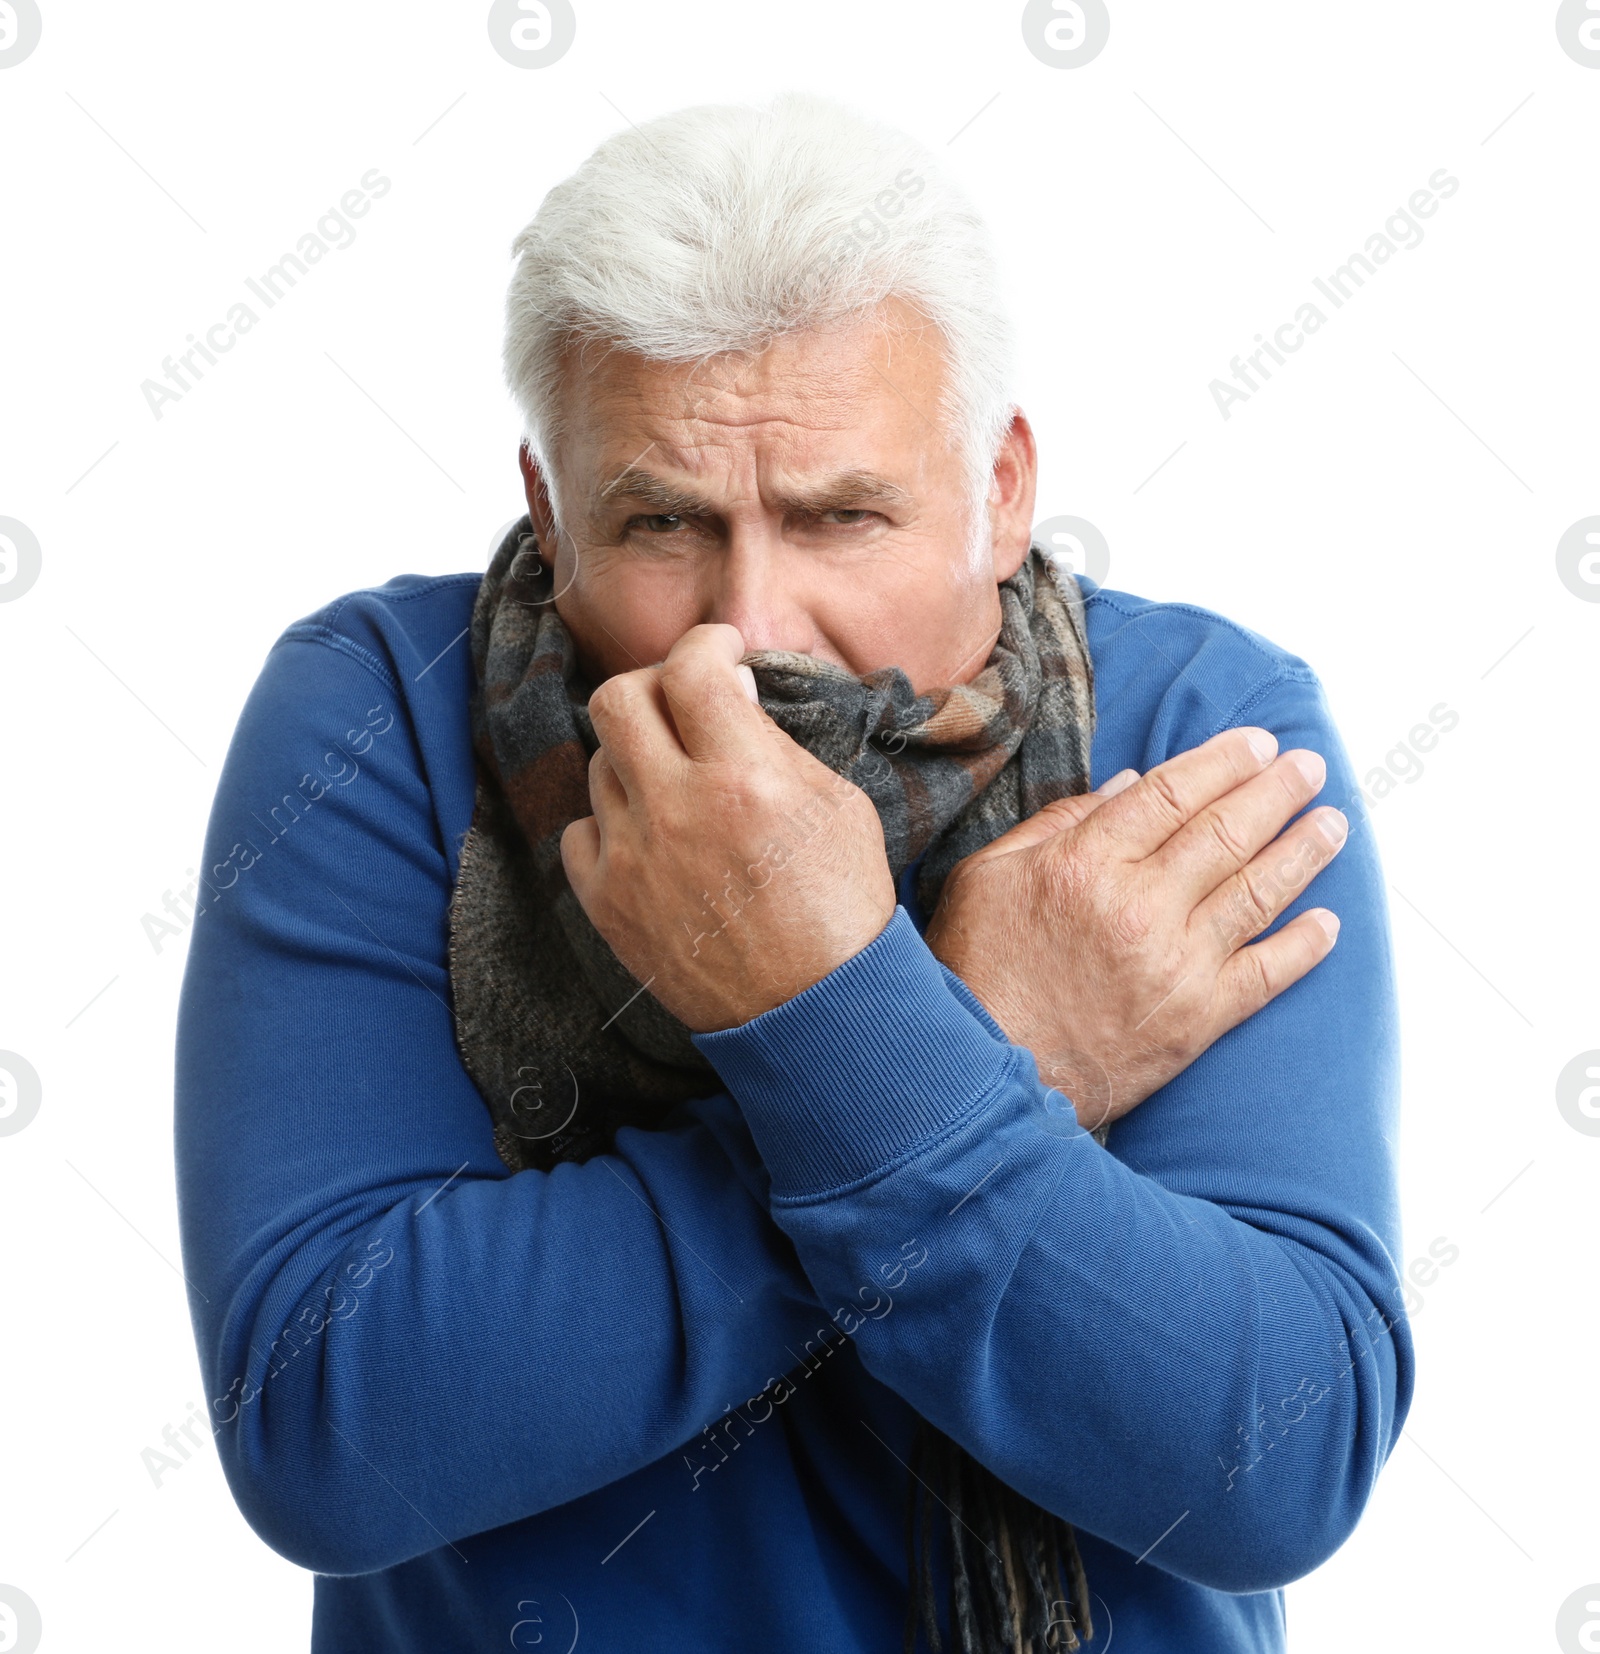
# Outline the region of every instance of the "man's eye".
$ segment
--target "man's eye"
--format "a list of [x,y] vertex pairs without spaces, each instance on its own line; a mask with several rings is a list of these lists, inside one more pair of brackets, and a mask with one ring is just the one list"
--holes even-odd
[[838,509],[822,513],[822,517],[834,519],[841,526],[849,526],[858,521],[866,518],[872,514],[864,509]]
[[650,533],[670,533],[683,523],[682,517],[676,514],[654,514],[635,518],[633,522],[644,525]]

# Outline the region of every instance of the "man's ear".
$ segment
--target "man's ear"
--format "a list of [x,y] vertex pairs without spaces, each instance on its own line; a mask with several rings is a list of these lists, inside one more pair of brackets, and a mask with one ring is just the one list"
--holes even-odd
[[992,473],[987,503],[996,583],[1000,583],[1014,575],[1026,559],[1032,540],[1032,518],[1036,499],[1037,453],[1031,426],[1024,413],[1018,408],[1000,446]]
[[555,544],[555,515],[547,479],[526,442],[519,447],[518,456],[532,526],[542,552],[553,552]]

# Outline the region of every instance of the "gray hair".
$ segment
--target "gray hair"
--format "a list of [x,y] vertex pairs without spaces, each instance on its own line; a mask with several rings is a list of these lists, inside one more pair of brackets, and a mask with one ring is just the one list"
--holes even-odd
[[783,334],[845,321],[892,296],[908,303],[940,331],[947,368],[940,406],[934,413],[962,453],[972,533],[978,533],[997,451],[1011,419],[1012,337],[984,224],[969,200],[917,141],[832,100],[791,92],[775,97],[766,108],[709,104],[676,111],[605,140],[571,176],[551,189],[512,247],[516,262],[508,291],[503,362],[507,383],[524,419],[524,437],[554,489],[551,459],[564,431],[558,392],[563,353],[572,340],[621,346],[655,362],[696,363],[722,351],[758,352]]

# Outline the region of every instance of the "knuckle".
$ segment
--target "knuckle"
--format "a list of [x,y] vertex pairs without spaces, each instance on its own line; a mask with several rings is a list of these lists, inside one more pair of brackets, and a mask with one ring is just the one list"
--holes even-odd
[[847,808],[857,831],[865,831],[882,841],[883,835],[883,820],[877,809],[865,794],[859,794],[848,801]]
[[1034,820],[1043,820],[1059,831],[1079,825],[1092,811],[1087,795],[1071,795],[1045,803],[1035,814]]
[[1330,845],[1320,832],[1312,831],[1303,835],[1283,864],[1285,876],[1294,878],[1297,887],[1303,887],[1337,854],[1342,845]]
[[682,650],[674,648],[659,667],[659,674],[663,689],[670,696],[678,693],[693,679],[695,672],[693,659]]
[[1237,825],[1225,811],[1217,810],[1208,813],[1204,819],[1206,829],[1215,845],[1231,864],[1238,865],[1247,861],[1253,850],[1241,834]]
[[1277,992],[1268,963],[1260,946],[1243,950],[1236,956],[1237,964],[1236,986],[1234,998],[1239,1020],[1253,1013],[1271,1000]]
[[1141,1044],[1144,1057],[1168,1072],[1177,1072],[1191,1064],[1208,1043],[1202,1021],[1203,1009],[1185,1006],[1181,1007],[1170,1001],[1162,1005],[1159,1016],[1153,1017]]
[[673,648],[659,668],[659,678],[662,691],[670,703],[681,705],[703,699],[707,676],[705,663],[700,653],[693,649]]
[[630,682],[631,674],[617,674],[605,680],[591,691],[588,704],[591,720],[599,717],[602,721],[619,717],[627,704],[632,686]]
[[1303,843],[1292,848],[1285,846],[1257,876],[1260,903],[1269,917],[1280,914],[1314,877],[1318,863],[1315,847]]
[[1273,766],[1272,773],[1277,782],[1281,798],[1280,807],[1281,819],[1285,821],[1303,806],[1305,802],[1316,790],[1296,765],[1286,763]]
[[1255,935],[1269,924],[1281,906],[1282,896],[1281,888],[1266,886],[1248,872],[1237,877],[1230,894],[1230,919],[1235,930],[1245,935]]
[[1082,923],[1085,915],[1093,915],[1103,902],[1093,870],[1081,857],[1070,855],[1055,856],[1036,869],[1029,869],[1034,875],[1035,899],[1032,905],[1054,924]]
[[1319,964],[1331,947],[1320,926],[1313,922],[1305,925],[1295,924],[1289,932],[1294,938],[1294,954],[1284,973],[1284,986],[1307,974]]
[[1174,830],[1188,818],[1184,800],[1166,766],[1159,766],[1147,773],[1143,780],[1148,799],[1158,815],[1169,824],[1169,830]]
[[1173,1032],[1167,1039],[1167,1047],[1174,1057],[1185,1067],[1192,1063],[1207,1047],[1210,1042],[1200,1016],[1196,1014],[1180,1020]]
[[786,813],[786,806],[791,803],[781,777],[773,768],[766,766],[733,767],[728,773],[721,789],[728,806],[741,816],[772,816]]
[[1088,848],[1073,837],[1065,836],[1049,842],[1046,857],[1040,858],[1040,864],[1046,876],[1047,885],[1063,905],[1075,907],[1084,905],[1098,887],[1100,880],[1100,864]]
[[1304,842],[1278,856],[1271,869],[1271,889],[1274,899],[1274,911],[1280,910],[1308,884],[1323,859],[1315,846],[1308,842]]
[[1231,958],[1219,1001],[1223,1006],[1223,1026],[1232,1029],[1256,1014],[1272,996],[1273,989],[1261,950],[1257,948],[1242,948]]
[[1137,950],[1148,940],[1152,929],[1152,918],[1146,901],[1141,897],[1124,894],[1121,898],[1110,903],[1105,915],[1106,930],[1113,943],[1128,950]]

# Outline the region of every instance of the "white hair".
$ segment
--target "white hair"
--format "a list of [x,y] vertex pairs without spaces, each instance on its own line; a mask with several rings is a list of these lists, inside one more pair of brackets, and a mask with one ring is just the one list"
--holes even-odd
[[655,362],[697,363],[721,351],[758,352],[783,334],[845,322],[892,296],[908,303],[937,328],[946,350],[940,419],[963,458],[970,531],[986,533],[984,504],[1000,442],[1011,422],[1012,337],[984,224],[966,196],[916,140],[830,100],[791,91],[767,106],[703,105],[671,113],[605,140],[571,176],[551,190],[511,248],[517,261],[508,290],[503,360],[508,386],[523,416],[525,439],[554,491],[552,459],[563,432],[559,387],[563,354],[573,340],[621,346]]

